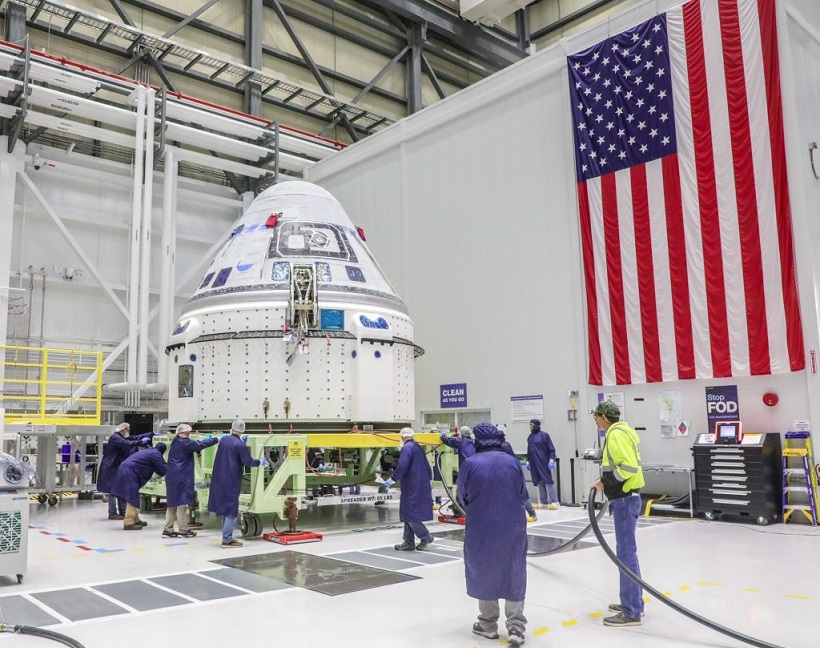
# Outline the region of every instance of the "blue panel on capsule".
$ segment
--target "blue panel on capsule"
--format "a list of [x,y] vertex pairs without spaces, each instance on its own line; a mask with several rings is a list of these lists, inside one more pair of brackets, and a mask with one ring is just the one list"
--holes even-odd
[[211,281],[215,273],[213,272],[209,272],[211,273],[206,274],[199,288],[203,288],[207,286]]
[[345,266],[347,273],[349,279],[353,281],[365,283],[366,281],[364,276],[360,268],[353,266]]
[[213,283],[212,287],[215,288],[220,287],[225,285],[232,270],[232,268],[224,268],[220,270],[216,278]]
[[320,309],[320,325],[322,330],[344,330],[344,310],[326,309]]

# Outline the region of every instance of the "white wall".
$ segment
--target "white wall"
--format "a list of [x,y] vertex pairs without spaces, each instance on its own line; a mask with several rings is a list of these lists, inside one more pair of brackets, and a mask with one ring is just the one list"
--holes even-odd
[[[594,443],[595,433],[588,412],[601,388],[587,385],[585,320],[565,57],[678,3],[668,0],[640,5],[596,28],[538,54],[311,168],[306,177],[330,190],[367,231],[369,244],[408,305],[416,327],[416,340],[428,353],[417,361],[416,400],[418,411],[437,409],[439,384],[467,382],[469,408],[491,407],[493,422],[510,421],[510,396],[543,393],[545,400],[545,425],[563,458]],[[705,386],[735,383],[738,387],[741,415],[748,431],[775,432],[792,428],[794,419],[809,419],[818,393],[817,377],[803,372],[788,375],[630,386],[611,390],[625,393],[627,421],[641,430],[644,463],[692,466],[691,449],[695,434],[706,428]],[[820,71],[795,94],[788,74],[784,79],[797,254],[806,344],[817,348],[816,270],[811,249],[820,241],[820,223],[808,211],[819,200],[820,182],[809,176],[805,140],[820,140],[816,118]],[[780,38],[784,64],[802,72],[820,69],[820,45],[816,39],[790,19]],[[661,439],[659,391],[680,391],[684,417],[692,422],[690,437]],[[820,26],[820,7],[811,0],[792,2],[814,26]],[[579,389],[577,440],[573,424],[567,421],[568,390]],[[508,434],[517,451],[525,449],[526,423],[512,424]],[[775,408],[764,406],[761,396],[774,390],[781,399]]]

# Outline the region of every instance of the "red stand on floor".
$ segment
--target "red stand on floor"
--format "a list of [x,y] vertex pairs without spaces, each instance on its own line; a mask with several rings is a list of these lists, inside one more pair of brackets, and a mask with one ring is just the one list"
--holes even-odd
[[295,533],[266,533],[262,536],[264,540],[284,545],[321,541],[323,538],[322,534],[308,531],[299,531]]
[[462,525],[466,525],[466,517],[462,515],[463,516],[451,515],[445,515],[443,514],[438,516],[438,521],[440,522],[457,524]]

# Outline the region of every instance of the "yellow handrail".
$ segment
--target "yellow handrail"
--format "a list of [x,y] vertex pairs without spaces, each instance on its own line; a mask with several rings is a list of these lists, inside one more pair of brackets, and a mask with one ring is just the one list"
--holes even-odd
[[[100,425],[102,398],[102,352],[97,351],[0,345],[0,407],[5,408],[5,423],[93,425]],[[81,391],[81,387],[87,384],[87,389]]]

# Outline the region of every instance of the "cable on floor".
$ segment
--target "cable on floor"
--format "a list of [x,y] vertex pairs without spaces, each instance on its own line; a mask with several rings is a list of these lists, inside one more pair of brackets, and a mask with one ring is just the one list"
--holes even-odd
[[0,624],[0,633],[12,633],[16,634],[34,636],[52,640],[74,648],[84,648],[84,645],[78,641],[66,635],[53,631],[31,626],[20,625]]
[[[717,623],[695,613],[667,597],[658,590],[648,584],[633,572],[619,559],[606,542],[598,525],[596,517],[593,513],[597,489],[593,488],[589,492],[588,507],[590,525],[603,550],[623,574],[635,583],[639,585],[658,600],[683,615],[711,629],[748,644],[762,648],[782,648],[781,646],[763,641],[740,633]],[[606,506],[603,506],[601,510],[605,510]]]

